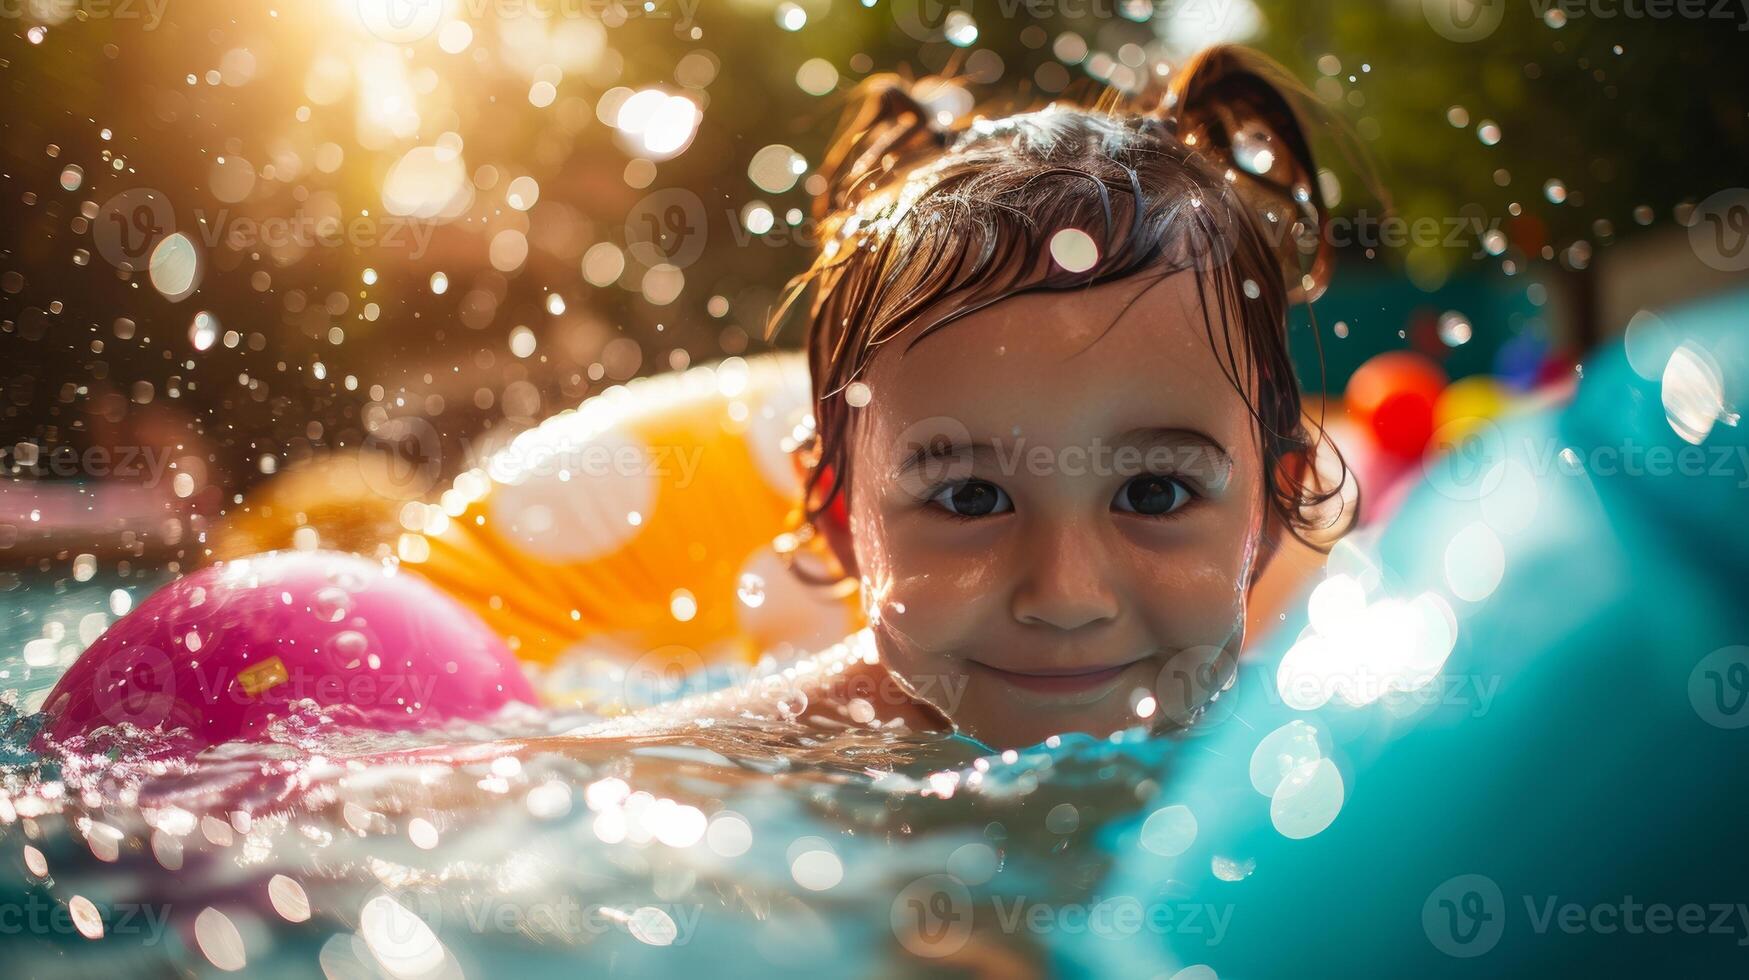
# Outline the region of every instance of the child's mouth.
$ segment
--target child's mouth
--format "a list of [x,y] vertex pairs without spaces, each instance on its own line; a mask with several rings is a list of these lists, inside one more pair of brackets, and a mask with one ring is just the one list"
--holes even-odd
[[1127,670],[1135,665],[1134,661],[1109,667],[1088,670],[1079,668],[1041,669],[1022,671],[995,667],[980,661],[969,661],[982,670],[1013,687],[1036,694],[1053,696],[1100,695]]

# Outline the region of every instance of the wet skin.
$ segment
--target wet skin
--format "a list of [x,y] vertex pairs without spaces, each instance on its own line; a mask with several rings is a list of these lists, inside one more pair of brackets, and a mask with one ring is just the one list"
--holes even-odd
[[[1246,596],[1265,523],[1262,453],[1247,405],[1210,343],[1194,275],[1140,275],[1080,291],[1019,294],[966,316],[908,347],[904,338],[880,349],[863,378],[871,398],[852,418],[848,535],[827,531],[843,565],[861,579],[881,662],[855,665],[843,677],[867,688],[896,685],[911,696],[872,699],[876,715],[926,727],[946,720],[993,747],[1020,746],[1071,730],[1101,735],[1139,724],[1175,724],[1230,676],[1243,635]],[[818,699],[820,709],[842,703],[843,679]]]

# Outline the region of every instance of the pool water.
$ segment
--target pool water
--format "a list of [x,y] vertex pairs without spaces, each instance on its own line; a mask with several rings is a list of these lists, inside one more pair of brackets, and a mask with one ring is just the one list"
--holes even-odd
[[[1740,299],[1690,312],[1671,327],[1713,374],[1645,379],[1617,349],[1590,363],[1572,407],[1491,428],[1482,456],[1460,454],[1435,466],[1386,532],[1343,541],[1308,599],[1250,653],[1233,685],[1190,730],[1171,736],[1065,737],[1022,751],[995,754],[964,738],[814,730],[772,715],[721,723],[709,732],[622,729],[582,738],[593,713],[515,710],[487,723],[395,736],[288,723],[266,744],[218,747],[191,761],[168,754],[157,735],[122,731],[41,759],[29,750],[35,707],[91,614],[107,615],[118,583],[23,580],[3,598],[7,703],[0,713],[0,917],[10,975],[190,975],[242,969],[268,976],[725,975],[1076,975],[1177,977],[1543,975],[1557,968],[1705,975],[1742,962],[1749,932],[1740,826],[1749,749],[1749,529],[1742,524],[1749,468],[1713,476],[1633,474],[1599,465],[1605,448],[1692,445],[1695,400],[1742,404],[1749,382]],[[1749,457],[1743,426],[1721,420],[1702,445]],[[29,646],[52,621],[64,624],[56,647]],[[127,583],[136,603],[152,583]]]

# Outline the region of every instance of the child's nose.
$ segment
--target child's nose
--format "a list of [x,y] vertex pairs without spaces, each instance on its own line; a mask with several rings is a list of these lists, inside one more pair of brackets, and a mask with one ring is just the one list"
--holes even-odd
[[1040,534],[1024,556],[1012,602],[1012,614],[1018,623],[1071,630],[1116,618],[1119,612],[1118,593],[1111,582],[1108,562],[1094,534],[1067,521],[1047,534]]

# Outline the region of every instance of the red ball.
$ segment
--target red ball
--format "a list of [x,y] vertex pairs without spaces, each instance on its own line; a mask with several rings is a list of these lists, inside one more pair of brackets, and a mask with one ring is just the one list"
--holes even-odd
[[1392,351],[1377,355],[1361,365],[1350,378],[1345,395],[1345,404],[1350,420],[1370,434],[1381,450],[1405,459],[1414,459],[1421,455],[1433,432],[1434,408],[1439,395],[1447,383],[1446,375],[1432,360],[1411,351]]

